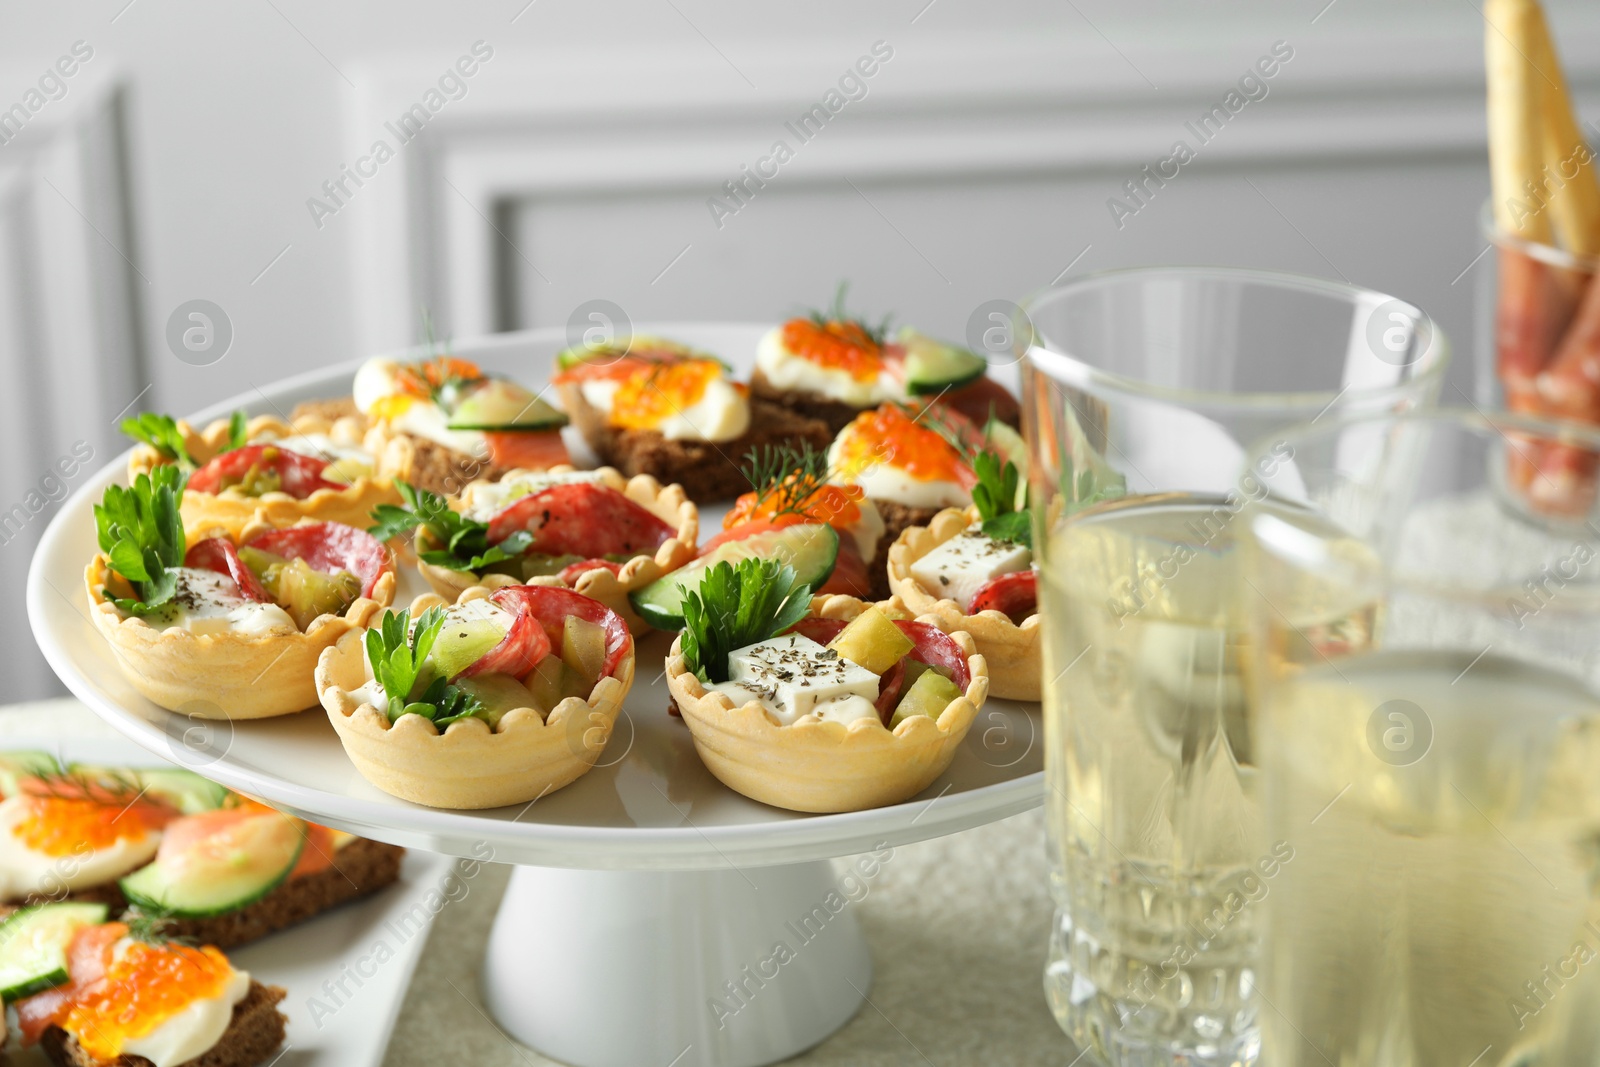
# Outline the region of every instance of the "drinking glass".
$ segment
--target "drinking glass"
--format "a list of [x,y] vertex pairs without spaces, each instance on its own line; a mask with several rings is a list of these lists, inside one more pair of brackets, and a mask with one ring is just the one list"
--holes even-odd
[[[1251,611],[1253,661],[1246,673],[1258,727],[1266,832],[1278,864],[1262,878],[1264,1059],[1278,1067],[1355,1063],[1386,1065],[1584,1065],[1600,1062],[1600,702],[1600,532],[1590,518],[1552,517],[1535,494],[1505,477],[1509,456],[1560,449],[1600,458],[1600,433],[1530,419],[1437,411],[1321,424],[1287,434],[1284,460],[1242,522],[1246,576],[1261,594]],[[1310,594],[1362,603],[1361,625],[1342,632],[1294,626],[1288,606]]]
[[[1434,401],[1447,359],[1447,343],[1426,315],[1408,303],[1357,287],[1264,272],[1182,268],[1121,271],[1085,277],[1033,299],[1019,314],[1016,335],[1025,354],[1024,389],[1045,640],[1044,702],[1052,888],[1057,907],[1044,983],[1052,1009],[1072,1040],[1107,1065],[1250,1064],[1260,1048],[1253,980],[1257,937],[1251,885],[1266,849],[1239,663],[1248,654],[1233,553],[1235,518],[1258,485],[1237,475],[1248,445],[1277,428],[1350,411],[1402,411]],[[1285,606],[1299,622],[1333,617],[1342,603],[1310,600]]]

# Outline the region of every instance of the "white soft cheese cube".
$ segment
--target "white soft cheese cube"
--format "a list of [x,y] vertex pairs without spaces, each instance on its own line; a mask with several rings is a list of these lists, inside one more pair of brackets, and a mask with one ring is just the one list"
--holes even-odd
[[818,703],[852,695],[876,702],[879,691],[878,676],[804,636],[789,633],[729,653],[729,680],[760,695],[764,704],[781,723],[787,724],[812,713]]
[[966,611],[975,593],[985,584],[996,577],[1028,568],[1032,561],[1030,548],[1018,543],[994,540],[982,532],[981,526],[976,524],[946,541],[911,565],[910,573],[924,588],[937,597],[956,601]]

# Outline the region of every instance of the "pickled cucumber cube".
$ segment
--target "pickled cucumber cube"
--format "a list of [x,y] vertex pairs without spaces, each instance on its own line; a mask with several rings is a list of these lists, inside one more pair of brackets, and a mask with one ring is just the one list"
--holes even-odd
[[487,599],[477,599],[448,607],[445,612],[446,619],[427,657],[428,661],[446,678],[454,678],[499,644],[509,632],[514,622],[513,615]]
[[869,606],[840,632],[828,646],[841,656],[881,677],[915,647],[913,641],[880,610],[874,606]]
[[526,684],[532,693],[537,706],[547,715],[563,700],[570,696],[587,699],[594,686],[585,682],[583,678],[558,655],[546,655],[535,667]]
[[936,720],[952,700],[962,695],[957,684],[931,668],[921,673],[913,684],[903,694],[893,714],[890,725],[891,729],[910,716],[923,715]]
[[496,726],[504,714],[518,707],[537,706],[537,702],[529,688],[513,676],[497,673],[486,673],[472,677],[461,679],[454,683],[457,687],[479,701],[484,707],[484,717],[491,727]]
[[263,587],[292,618],[302,631],[316,618],[324,614],[342,614],[360,595],[362,587],[361,578],[347,570],[331,574],[316,570],[302,559],[296,558],[268,567],[262,577]]
[[605,644],[605,632],[602,626],[576,616],[568,616],[564,619],[560,658],[583,679],[591,690],[603,672],[606,653]]

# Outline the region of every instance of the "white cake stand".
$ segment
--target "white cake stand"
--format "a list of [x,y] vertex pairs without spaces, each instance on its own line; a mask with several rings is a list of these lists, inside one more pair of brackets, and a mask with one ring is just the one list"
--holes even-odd
[[[27,597],[31,626],[49,663],[71,690],[116,729],[154,753],[311,820],[403,846],[517,866],[494,926],[483,974],[486,1000],[505,1031],[553,1058],[583,1067],[752,1067],[784,1059],[820,1041],[848,1021],[867,995],[872,964],[853,911],[895,846],[966,829],[1029,809],[1042,801],[1042,747],[1036,706],[993,700],[986,705],[951,768],[922,795],[902,805],[848,814],[806,816],[760,805],[722,786],[702,767],[683,723],[667,714],[668,694],[660,673],[669,640],[658,634],[639,642],[637,680],[599,765],[575,784],[527,805],[476,813],[429,809],[391,798],[359,777],[319,708],[279,719],[234,723],[203,720],[161,710],[135,693],[89,620],[83,573],[96,548],[92,509],[107,484],[126,481],[121,456],[71,497],[45,533],[30,570]],[[543,381],[564,337],[547,329],[455,346],[457,353],[526,382]],[[347,395],[354,363],[290,380],[203,412],[196,423],[242,407],[254,414],[287,412],[299,400]],[[688,324],[650,328],[748,365],[763,326]],[[410,572],[396,599],[402,606],[425,586]],[[702,511],[702,530],[718,529],[722,507]],[[836,871],[829,858],[862,854],[850,867]]]

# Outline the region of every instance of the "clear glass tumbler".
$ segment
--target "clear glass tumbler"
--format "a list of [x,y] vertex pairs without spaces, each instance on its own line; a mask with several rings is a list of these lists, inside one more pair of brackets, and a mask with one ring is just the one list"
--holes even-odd
[[[1509,457],[1553,448],[1600,460],[1600,432],[1525,419],[1436,410],[1298,428],[1252,457],[1277,459],[1265,493],[1242,520],[1245,572],[1255,590],[1247,681],[1259,735],[1265,828],[1273,865],[1257,871],[1263,916],[1263,1059],[1276,1067],[1600,1064],[1600,696],[1600,528],[1591,516],[1553,516],[1539,496],[1505,477]],[[1338,598],[1355,607],[1344,631],[1296,625],[1293,606],[1307,599]]]
[[[1044,982],[1052,1009],[1071,1038],[1106,1065],[1250,1064],[1260,1048],[1253,980],[1257,939],[1248,886],[1266,847],[1239,666],[1246,649],[1233,551],[1235,518],[1255,490],[1237,477],[1247,446],[1276,428],[1351,411],[1402,411],[1434,401],[1447,360],[1447,343],[1425,314],[1410,304],[1360,288],[1276,274],[1227,269],[1146,269],[1093,275],[1049,291],[1024,307],[1015,335],[1026,356],[1024,390],[1045,633],[1045,713],[1053,894],[1058,906]],[[1293,605],[1298,619],[1319,619],[1336,605]]]

